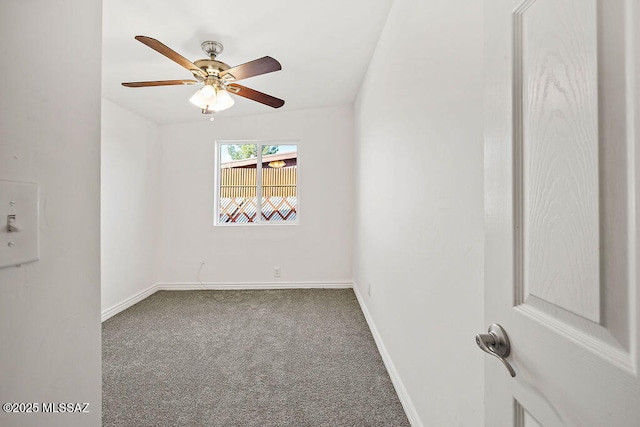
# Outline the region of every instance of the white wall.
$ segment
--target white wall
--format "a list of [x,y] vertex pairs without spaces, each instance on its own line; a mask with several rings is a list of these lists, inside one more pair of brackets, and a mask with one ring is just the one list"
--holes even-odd
[[[486,356],[475,347],[474,335],[487,327],[483,323],[483,151],[482,2],[455,0],[425,1],[395,0],[359,94],[356,106],[356,238],[355,280],[419,417],[425,426],[483,426],[483,361]],[[371,297],[366,295],[370,283]]]
[[97,0],[69,0],[64,2],[3,0],[0,10],[0,179],[37,182],[40,187],[40,260],[23,267],[0,268],[0,402],[89,402],[90,414],[8,414],[0,411],[0,426],[99,426],[101,422],[100,228],[100,116],[101,2]]
[[103,98],[102,103],[101,179],[101,251],[102,311],[106,310],[145,290],[156,283],[157,251],[160,220],[158,193],[158,172],[160,148],[159,134],[157,125]]
[[[194,283],[198,282],[222,284],[257,282],[324,282],[352,280],[352,218],[353,110],[350,105],[220,119],[210,122],[206,116],[199,122],[161,127],[162,145],[161,175],[162,197],[162,237],[159,278],[162,283]],[[299,140],[300,161],[299,172],[300,225],[274,226],[213,226],[214,164],[214,141],[219,140],[280,140]],[[274,279],[272,269],[277,266],[281,268],[281,279]],[[201,262],[205,262],[198,277]]]

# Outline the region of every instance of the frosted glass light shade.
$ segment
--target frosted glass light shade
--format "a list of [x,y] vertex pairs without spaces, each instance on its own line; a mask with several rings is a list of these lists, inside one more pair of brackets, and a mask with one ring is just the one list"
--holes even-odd
[[234,105],[234,100],[224,88],[217,88],[217,89],[210,85],[206,85],[200,89],[190,98],[190,102],[201,109],[210,112],[216,112],[228,109],[229,108]]
[[213,109],[215,111],[220,111],[225,110],[229,108],[234,105],[234,101],[232,97],[228,93],[225,89],[218,89],[217,94],[217,101]]
[[[195,105],[204,110],[213,109],[217,102],[217,98],[215,93],[215,89],[211,86],[208,85],[203,88],[198,90],[190,99],[190,102]],[[213,92],[210,91],[213,89]]]
[[215,100],[216,91],[215,88],[211,85],[205,85],[201,90],[201,95],[206,98],[211,98],[212,96]]

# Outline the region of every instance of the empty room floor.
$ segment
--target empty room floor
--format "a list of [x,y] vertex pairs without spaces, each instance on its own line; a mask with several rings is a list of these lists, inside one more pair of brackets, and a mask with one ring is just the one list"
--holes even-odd
[[160,291],[103,323],[103,426],[410,426],[354,294],[351,289],[297,289],[291,290],[226,291]]

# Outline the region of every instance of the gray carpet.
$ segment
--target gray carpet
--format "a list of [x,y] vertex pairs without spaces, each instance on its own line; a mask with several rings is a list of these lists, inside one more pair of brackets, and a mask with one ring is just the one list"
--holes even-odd
[[410,426],[408,422],[352,290],[315,290],[220,291],[160,291],[103,323],[103,426],[152,427],[171,426]]

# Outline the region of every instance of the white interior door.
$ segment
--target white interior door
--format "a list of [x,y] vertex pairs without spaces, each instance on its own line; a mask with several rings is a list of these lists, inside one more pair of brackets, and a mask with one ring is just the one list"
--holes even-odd
[[486,422],[487,427],[528,426],[592,426],[603,427],[640,426],[640,390],[638,344],[640,340],[638,269],[640,265],[640,157],[639,52],[640,0],[485,0],[486,60],[485,201],[486,222],[485,315],[487,323],[500,323],[509,335],[512,350],[508,359],[517,374],[513,379],[499,360],[487,355],[485,384]]

